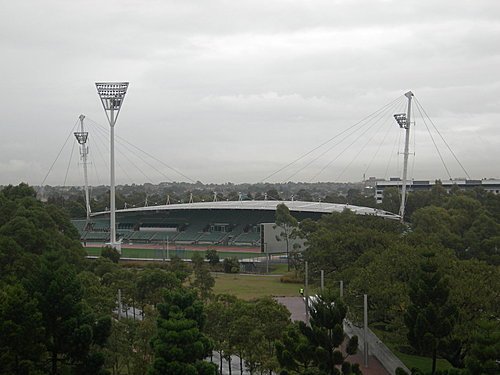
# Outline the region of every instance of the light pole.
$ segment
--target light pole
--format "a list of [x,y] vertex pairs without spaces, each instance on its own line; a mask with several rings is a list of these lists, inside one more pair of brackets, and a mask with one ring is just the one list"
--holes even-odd
[[84,176],[84,181],[86,212],[86,225],[88,225],[90,220],[90,211],[91,213],[90,206],[89,196],[88,177],[87,164],[88,146],[86,145],[88,138],[88,132],[84,132],[84,126],[83,121],[85,117],[82,113],[79,117],[80,123],[80,131],[74,133],[78,143],[80,144],[80,152],[83,166]]
[[414,94],[410,91],[404,94],[408,100],[407,108],[407,112],[393,115],[401,129],[405,129],[405,142],[404,155],[403,176],[401,196],[401,203],[399,213],[401,222],[404,223],[404,217],[406,201],[407,181],[408,162],[409,150],[410,131],[411,121],[411,104]]
[[95,84],[110,126],[110,241],[109,245],[117,250],[121,253],[121,243],[117,242],[116,237],[116,226],[115,213],[116,209],[115,204],[115,172],[114,149],[114,129],[129,83],[127,82],[96,82]]

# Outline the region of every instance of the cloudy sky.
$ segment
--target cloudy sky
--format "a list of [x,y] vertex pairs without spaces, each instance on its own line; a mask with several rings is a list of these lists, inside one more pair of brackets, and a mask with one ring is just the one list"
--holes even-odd
[[[401,170],[402,134],[391,115],[404,110],[403,94],[410,89],[433,122],[421,118],[417,107],[411,145],[410,169],[414,178],[442,178],[466,176],[438,134],[426,131],[435,125],[471,178],[500,177],[500,2],[496,0],[336,0],[320,1],[286,0],[134,1],[0,0],[1,89],[0,94],[0,184],[25,182],[40,185],[62,147],[61,155],[45,182],[52,185],[81,184],[81,172],[72,136],[62,149],[81,112],[88,117],[91,156],[90,183],[106,183],[108,159],[106,119],[94,87],[96,81],[130,81],[130,85],[115,133],[139,149],[120,140],[117,144],[117,183],[137,183],[187,179],[166,166],[173,167],[189,178],[204,182],[359,181],[365,175],[383,177],[397,176]],[[335,138],[278,173],[273,173],[332,138]],[[372,116],[342,136],[336,136],[373,112]],[[433,138],[448,169],[448,175],[433,144]]]

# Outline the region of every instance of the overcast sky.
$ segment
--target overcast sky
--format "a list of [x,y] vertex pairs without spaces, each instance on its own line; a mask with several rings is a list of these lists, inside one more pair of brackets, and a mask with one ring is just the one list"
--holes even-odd
[[[130,85],[116,128],[116,134],[160,160],[163,164],[117,142],[117,183],[140,183],[187,179],[164,166],[170,165],[192,179],[207,182],[257,182],[396,99],[401,98],[348,139],[338,138],[273,176],[267,181],[360,181],[364,176],[391,177],[401,173],[402,132],[392,118],[392,113],[404,111],[403,94],[410,89],[472,178],[500,177],[500,0],[354,0],[302,1],[298,0],[154,1],[80,1],[0,0],[0,37],[1,57],[0,126],[2,137],[0,152],[0,184],[25,182],[40,185],[81,113],[88,117],[91,164],[89,173],[91,184],[108,183],[108,140],[93,122],[109,127],[93,83],[97,81],[130,81]],[[448,178],[425,124],[415,108],[416,122],[411,143],[410,169],[414,178]],[[45,183],[55,185],[82,183],[76,148],[70,158],[73,141],[71,137]],[[432,134],[452,177],[466,176],[437,133]]]

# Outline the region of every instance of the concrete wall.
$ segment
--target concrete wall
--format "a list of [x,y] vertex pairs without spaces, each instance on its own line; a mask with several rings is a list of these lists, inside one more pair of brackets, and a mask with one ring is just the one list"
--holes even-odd
[[[267,253],[271,254],[276,253],[286,253],[286,241],[280,237],[280,233],[284,230],[281,227],[277,227],[275,223],[262,223],[260,229],[261,227],[261,250],[263,253]],[[299,250],[305,250],[304,239],[297,238],[295,239],[289,239],[289,251],[293,250],[295,246],[300,246]]]

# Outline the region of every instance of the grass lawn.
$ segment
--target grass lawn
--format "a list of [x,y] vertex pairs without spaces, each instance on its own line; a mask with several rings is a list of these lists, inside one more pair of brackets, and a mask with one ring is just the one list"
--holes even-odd
[[[374,327],[370,327],[372,330],[397,357],[405,364],[408,369],[417,368],[425,372],[430,372],[432,368],[432,358],[402,353],[396,349],[398,345],[395,341],[397,340],[391,333]],[[446,360],[437,358],[436,369],[439,370],[444,370],[449,369],[454,367]]]
[[[166,258],[166,251],[159,249],[154,249],[122,248],[122,257],[127,258],[140,258],[163,259],[164,255]],[[249,258],[253,258],[261,254],[260,253],[250,252],[218,252],[219,257],[222,259],[229,257],[236,257],[240,259]],[[200,251],[190,250],[177,250],[173,249],[169,251],[169,256],[173,256],[176,255],[184,259],[190,259],[194,253],[201,253]],[[86,247],[87,254],[91,256],[99,256],[101,252],[101,247]],[[201,252],[203,254],[206,252],[202,251]]]
[[282,275],[287,273],[288,272],[287,268],[287,264],[272,264],[274,265],[270,265],[270,274]]
[[[432,369],[432,358],[428,357],[423,357],[415,355],[404,354],[394,350],[393,352],[410,370],[413,368],[417,368],[425,372],[430,372]],[[445,359],[437,359],[436,368],[438,370],[446,370],[454,367]]]
[[302,287],[298,284],[281,283],[279,277],[275,276],[244,275],[236,274],[226,274],[218,273],[214,275],[216,281],[214,289],[214,293],[219,294],[231,294],[243,299],[248,300],[260,297],[269,296],[299,296],[299,288]]

